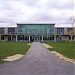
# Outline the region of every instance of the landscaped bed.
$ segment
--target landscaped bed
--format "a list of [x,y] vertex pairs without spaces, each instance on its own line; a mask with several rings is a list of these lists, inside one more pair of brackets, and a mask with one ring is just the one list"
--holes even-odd
[[26,45],[29,43],[27,42],[0,42],[0,63],[5,61],[2,60],[9,56],[12,56],[18,54],[22,54],[23,55],[24,54],[25,55],[28,50],[30,46],[31,45]]

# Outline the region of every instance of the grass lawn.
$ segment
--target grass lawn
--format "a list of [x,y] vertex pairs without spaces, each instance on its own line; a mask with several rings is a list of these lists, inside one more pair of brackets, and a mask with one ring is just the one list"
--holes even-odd
[[25,54],[30,46],[26,44],[28,44],[28,42],[0,42],[0,63],[5,61],[1,60],[2,59],[6,58],[7,56],[11,56],[17,54]]
[[56,51],[69,58],[75,59],[75,42],[44,42],[47,44],[53,47],[53,48],[48,49],[51,51]]

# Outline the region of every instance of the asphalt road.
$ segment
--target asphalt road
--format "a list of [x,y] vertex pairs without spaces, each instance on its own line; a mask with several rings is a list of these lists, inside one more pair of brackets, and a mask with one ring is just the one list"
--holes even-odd
[[75,65],[73,64],[60,59],[52,54],[51,55],[50,51],[47,50],[41,43],[37,42],[33,42],[31,46],[26,55],[22,58],[16,61],[4,63],[5,64],[0,64],[0,75],[75,75],[74,71],[75,73]]

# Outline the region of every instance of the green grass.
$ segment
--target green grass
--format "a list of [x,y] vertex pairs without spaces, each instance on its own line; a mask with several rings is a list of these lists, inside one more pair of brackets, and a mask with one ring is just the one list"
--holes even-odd
[[48,44],[54,48],[49,48],[50,51],[56,51],[69,58],[74,59],[75,59],[75,42],[46,42],[44,43]]
[[7,57],[7,56],[11,56],[17,54],[25,54],[30,46],[26,44],[28,44],[28,42],[0,42],[0,63],[5,61],[1,60]]

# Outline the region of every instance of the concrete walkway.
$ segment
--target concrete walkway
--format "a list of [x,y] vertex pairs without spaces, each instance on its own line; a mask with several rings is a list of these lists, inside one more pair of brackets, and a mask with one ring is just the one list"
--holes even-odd
[[60,59],[59,58],[54,56],[54,55],[50,53],[51,52],[47,50],[41,43],[37,42],[33,42],[25,57],[22,58],[16,61],[10,62],[3,64],[0,65],[0,75],[75,75],[74,73],[75,71],[75,65],[73,64]]

